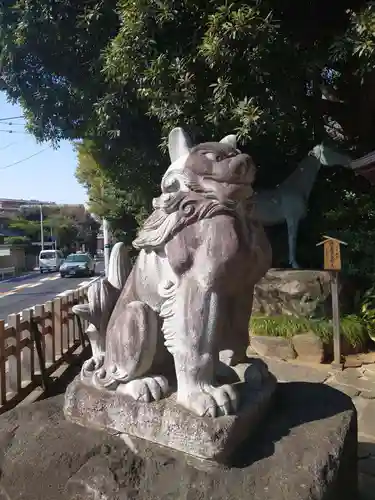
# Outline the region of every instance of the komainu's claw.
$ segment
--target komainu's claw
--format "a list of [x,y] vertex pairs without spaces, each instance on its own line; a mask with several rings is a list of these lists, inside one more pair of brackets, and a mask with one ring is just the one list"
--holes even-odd
[[169,389],[169,385],[167,379],[162,376],[155,376],[151,377],[147,377],[131,381],[125,384],[120,384],[116,391],[130,396],[137,401],[145,402],[158,401],[168,395]]

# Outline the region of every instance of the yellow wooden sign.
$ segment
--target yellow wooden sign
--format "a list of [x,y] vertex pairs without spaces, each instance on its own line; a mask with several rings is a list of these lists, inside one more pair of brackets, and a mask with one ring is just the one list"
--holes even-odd
[[331,240],[326,240],[324,243],[324,269],[329,270],[341,270],[341,262],[340,245],[337,241]]
[[325,239],[321,242],[316,245],[324,245],[324,269],[327,270],[337,271],[341,270],[341,259],[340,244],[348,245],[346,243],[337,239],[328,236],[324,236]]

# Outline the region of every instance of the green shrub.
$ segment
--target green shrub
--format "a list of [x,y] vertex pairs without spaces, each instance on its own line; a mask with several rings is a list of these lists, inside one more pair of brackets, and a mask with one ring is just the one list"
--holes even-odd
[[[251,331],[254,335],[267,336],[278,336],[290,338],[297,334],[309,332],[313,332],[327,345],[333,337],[333,328],[332,321],[327,319],[313,319],[303,318],[285,315],[275,316],[262,316],[254,315],[250,321],[250,327]],[[365,345],[367,338],[367,330],[362,318],[354,315],[349,315],[342,317],[340,322],[341,332],[351,346]]]
[[4,239],[4,243],[7,245],[17,245],[21,244],[22,245],[29,244],[31,239],[26,236],[11,236],[9,237],[5,237]]
[[375,341],[375,287],[371,287],[364,295],[363,300],[361,307],[361,316],[362,320],[366,326],[369,335],[372,340]]

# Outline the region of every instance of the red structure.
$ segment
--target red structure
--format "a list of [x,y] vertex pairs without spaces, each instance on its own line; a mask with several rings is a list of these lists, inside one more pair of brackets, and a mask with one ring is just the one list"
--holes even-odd
[[374,151],[352,162],[351,166],[354,172],[363,176],[372,184],[375,184],[375,151]]

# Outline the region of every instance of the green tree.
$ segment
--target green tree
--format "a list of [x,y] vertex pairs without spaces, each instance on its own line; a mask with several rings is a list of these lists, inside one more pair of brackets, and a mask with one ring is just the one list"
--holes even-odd
[[74,139],[89,138],[95,142],[96,154],[101,165],[113,174],[114,182],[121,176],[126,177],[128,186],[138,186],[141,175],[143,184],[152,184],[158,177],[158,173],[153,174],[160,158],[158,147],[161,132],[157,121],[147,116],[147,105],[138,102],[132,86],[108,80],[103,71],[103,53],[120,28],[120,19],[117,13],[118,2],[113,0],[104,2],[99,0],[88,3],[74,0],[58,0],[52,3],[46,0],[35,3],[24,0],[8,0],[0,5],[0,25],[1,75],[2,87],[12,101],[18,101],[24,108],[30,129],[39,140],[51,140],[57,143],[60,138]]
[[78,230],[77,226],[75,221],[60,214],[53,214],[48,218],[44,221],[44,225],[45,229],[49,229],[54,238],[56,238],[56,243],[57,247],[69,250],[75,248],[77,242]]
[[123,176],[119,176],[116,183],[115,183],[101,165],[96,160],[95,149],[92,141],[85,140],[76,144],[77,157],[78,163],[76,171],[76,175],[77,179],[87,190],[89,198],[89,211],[94,214],[100,217],[105,217],[109,220],[112,230],[117,238],[129,243],[134,239],[137,228],[147,215],[147,208],[149,204],[150,197],[152,193],[147,193],[147,186],[127,187]]
[[[72,206],[66,205],[51,205],[43,207],[43,214],[44,242],[48,241],[51,237],[55,238],[57,246],[64,248],[68,251],[84,244],[94,253],[96,250],[96,239],[99,227],[99,224],[88,214],[83,205]],[[30,242],[40,242],[40,212],[39,208],[31,207],[24,207],[21,215],[11,220],[8,225],[12,229],[20,230],[24,234],[20,238],[25,238]]]
[[63,206],[54,210],[44,222],[44,226],[55,239],[57,246],[68,251],[74,250],[76,248],[85,245],[87,249],[93,253],[96,251],[96,242],[99,225],[86,211],[83,206],[81,211],[78,207],[65,207]]
[[4,244],[7,245],[29,245],[30,243],[30,239],[26,236],[11,236],[9,237],[5,237],[4,240]]
[[[352,12],[353,2],[345,0],[328,9],[322,0],[305,3],[290,0],[281,3],[270,0],[258,2],[191,1],[139,0],[78,2],[71,0],[28,2],[24,0],[8,1],[1,6],[2,82],[10,98],[21,101],[27,111],[31,130],[41,139],[93,137],[101,155],[104,168],[112,168],[132,166],[130,160],[140,160],[148,167],[143,151],[154,152],[159,139],[160,125],[166,133],[175,123],[187,123],[197,138],[236,129],[244,141],[252,140],[252,148],[263,141],[275,146],[278,154],[295,152],[297,141],[301,149],[312,140],[320,139],[329,116],[343,123],[353,121],[353,99],[361,99],[361,89],[370,86],[373,65],[372,38],[373,8],[371,2],[357,1]],[[373,114],[374,107],[361,105],[361,113],[350,128],[356,128]],[[325,104],[320,97],[322,89],[329,98]],[[130,176],[134,175],[133,168],[128,168]]]
[[40,222],[39,222],[22,217],[24,216],[20,216],[10,221],[9,226],[11,229],[15,229],[21,231],[23,235],[27,237],[32,241],[40,241]]
[[81,217],[76,220],[77,231],[77,241],[80,245],[84,245],[87,251],[88,251],[92,254],[95,254],[97,250],[97,238],[100,226],[100,225],[86,209]]
[[[259,165],[258,186],[273,186],[283,179],[312,146],[328,137],[357,156],[373,148],[373,127],[375,110],[374,71],[374,8],[369,1],[342,1],[329,6],[322,0],[302,2],[296,0],[244,2],[173,0],[134,0],[81,2],[72,0],[40,1],[13,0],[5,2],[0,9],[0,39],[3,87],[11,99],[20,101],[26,111],[30,129],[40,140],[81,139],[106,178],[106,198],[119,200],[120,211],[128,216],[142,216],[157,188],[160,177],[168,162],[164,156],[166,136],[172,126],[185,125],[195,140],[220,137],[235,130],[245,150],[250,152]],[[304,229],[300,247],[304,254],[300,260],[310,265],[319,265],[310,250],[325,230],[345,230],[344,220],[350,220],[354,239],[357,230],[363,227],[363,208],[373,213],[371,197],[362,198],[361,187],[349,176],[322,171],[311,202],[308,231]],[[79,173],[85,183],[90,178]],[[352,258],[359,264],[358,255]]]

